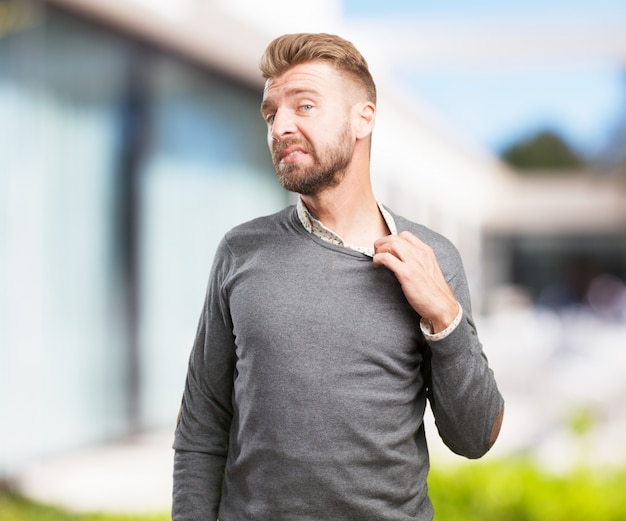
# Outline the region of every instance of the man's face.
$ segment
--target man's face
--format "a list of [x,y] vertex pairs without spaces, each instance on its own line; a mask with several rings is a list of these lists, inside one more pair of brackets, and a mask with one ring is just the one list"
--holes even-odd
[[268,143],[279,181],[286,190],[306,195],[313,195],[340,183],[352,159],[355,141],[352,127],[349,89],[352,84],[340,75],[333,67],[321,62],[311,62],[295,66],[277,78],[268,80],[265,87],[261,111],[268,126]]

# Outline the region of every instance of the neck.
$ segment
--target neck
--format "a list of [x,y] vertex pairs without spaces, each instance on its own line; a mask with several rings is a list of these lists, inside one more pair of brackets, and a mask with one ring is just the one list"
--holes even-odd
[[369,162],[360,169],[356,169],[354,163],[340,184],[326,189],[317,194],[305,196],[301,196],[304,203],[312,214],[326,226],[338,234],[350,245],[369,247],[380,237],[390,233],[381,214],[371,186],[369,171]]

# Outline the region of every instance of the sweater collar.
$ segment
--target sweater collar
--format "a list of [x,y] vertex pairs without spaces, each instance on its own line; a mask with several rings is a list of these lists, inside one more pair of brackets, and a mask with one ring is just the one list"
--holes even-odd
[[[351,249],[371,257],[375,256],[373,247],[365,247],[349,245],[345,242],[341,236],[326,226],[310,212],[303,202],[301,197],[298,197],[297,204],[297,214],[300,221],[304,228],[310,233],[321,239],[333,244]],[[397,227],[394,219],[390,212],[386,210],[382,204],[377,201],[378,207],[391,234],[397,234]]]

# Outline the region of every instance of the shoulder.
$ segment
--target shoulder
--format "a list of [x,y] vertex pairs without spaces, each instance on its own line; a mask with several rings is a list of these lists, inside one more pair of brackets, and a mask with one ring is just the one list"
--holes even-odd
[[236,226],[227,232],[222,240],[232,251],[239,251],[242,249],[256,249],[263,246],[279,244],[291,236],[298,235],[299,230],[294,219],[295,213],[295,206],[289,206],[282,210],[273,214],[259,217],[243,223]]
[[294,207],[290,206],[276,213],[256,218],[235,226],[225,233],[219,242],[214,254],[212,271],[215,276],[225,277],[247,260],[275,254],[277,248],[284,247],[286,237],[298,235],[297,228],[293,222],[292,214],[296,212]]
[[279,233],[285,230],[286,225],[290,224],[295,210],[295,206],[289,206],[277,212],[269,215],[258,217],[240,224],[234,227],[226,233],[225,238],[228,240],[232,240],[238,237],[243,236],[263,235],[269,233]]
[[458,250],[454,244],[447,238],[443,235],[421,224],[412,221],[396,214],[390,212],[395,220],[398,232],[407,231],[413,234],[422,241],[430,246],[434,251],[441,266],[454,269],[462,265],[461,258]]

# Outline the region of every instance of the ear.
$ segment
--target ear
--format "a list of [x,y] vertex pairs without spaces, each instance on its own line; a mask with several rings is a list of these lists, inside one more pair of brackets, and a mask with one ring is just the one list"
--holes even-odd
[[355,137],[358,139],[362,139],[368,137],[373,131],[375,122],[376,106],[371,102],[362,102],[357,104],[354,106],[355,124]]

